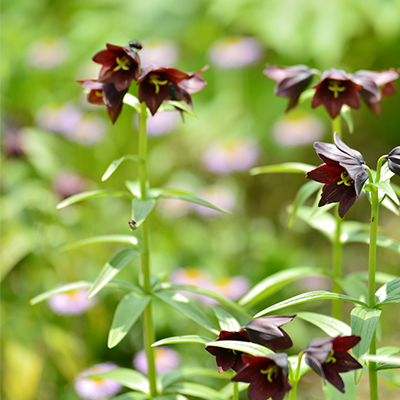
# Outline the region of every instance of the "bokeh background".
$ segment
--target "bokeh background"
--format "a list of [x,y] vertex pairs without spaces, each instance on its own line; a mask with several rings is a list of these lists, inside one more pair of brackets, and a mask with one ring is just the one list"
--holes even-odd
[[[272,273],[299,265],[330,267],[331,249],[326,239],[299,220],[290,230],[286,229],[287,210],[305,177],[291,174],[249,176],[250,167],[286,162],[320,163],[311,145],[316,140],[330,141],[330,119],[324,109],[312,110],[308,101],[284,116],[287,99],[273,97],[274,82],[261,74],[266,63],[283,65],[306,64],[317,69],[344,68],[350,73],[360,69],[380,70],[400,66],[400,0],[146,0],[2,1],[2,52],[1,56],[2,102],[1,220],[2,226],[2,297],[1,314],[2,330],[3,394],[5,400],[57,399],[78,400],[73,379],[84,369],[98,362],[111,361],[123,367],[132,367],[132,358],[142,347],[140,321],[119,346],[111,350],[105,345],[114,310],[123,293],[106,289],[86,311],[74,316],[61,315],[57,306],[45,302],[31,308],[29,299],[62,283],[94,279],[110,255],[121,246],[114,243],[61,252],[58,247],[80,239],[110,233],[129,233],[130,202],[121,198],[99,198],[56,211],[56,204],[67,196],[84,190],[105,189],[125,190],[124,181],[137,179],[136,165],[127,162],[105,183],[99,179],[111,161],[137,149],[137,115],[126,105],[117,123],[112,126],[104,108],[88,105],[77,79],[96,77],[99,68],[90,59],[108,43],[124,45],[134,38],[143,42],[142,63],[153,62],[193,72],[208,64],[210,68],[203,75],[209,86],[193,97],[196,119],[166,112],[149,123],[149,174],[152,185],[186,188],[232,211],[232,215],[217,214],[173,200],[158,204],[150,218],[153,271],[157,274],[211,284],[233,297]],[[361,152],[372,168],[378,157],[400,144],[400,92],[382,101],[382,119],[371,113],[363,103],[361,110],[352,112],[356,131],[351,136],[344,126],[344,141]],[[156,305],[157,338],[199,332],[197,325]],[[313,276],[292,284],[264,301],[255,311],[304,291],[329,288],[329,282]],[[383,345],[399,345],[399,309],[386,305],[382,318]],[[364,271],[367,265],[367,246],[353,243],[345,247],[345,273]],[[174,346],[185,365],[214,365],[214,359],[196,345]],[[302,321],[295,321],[286,329],[295,339],[293,354],[322,332]],[[379,271],[400,274],[399,255],[389,250],[378,250]],[[384,209],[381,214],[382,232],[400,242],[400,219]],[[348,219],[369,222],[368,200],[363,196],[348,213]],[[118,277],[137,282],[140,262],[135,260]],[[381,380],[381,390],[388,400],[398,398],[399,390],[390,381]],[[320,382],[308,373],[301,390],[313,383],[315,390],[307,399],[321,399]],[[329,302],[304,305],[303,309],[329,313]],[[359,399],[367,398],[367,377],[362,378]],[[239,277],[232,283],[228,278]]]

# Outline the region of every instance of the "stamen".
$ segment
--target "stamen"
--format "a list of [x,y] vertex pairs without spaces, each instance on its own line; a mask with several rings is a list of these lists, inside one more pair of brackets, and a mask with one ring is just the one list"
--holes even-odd
[[346,86],[340,86],[337,80],[330,80],[329,83],[328,89],[334,93],[334,97],[336,100],[339,96],[339,93],[344,91],[346,90]]
[[130,65],[130,61],[128,57],[124,56],[121,59],[118,57],[115,58],[117,65],[113,70],[115,72],[121,69],[127,71],[129,70]]
[[354,182],[352,178],[350,177],[349,176],[345,170],[344,172],[342,172],[340,176],[342,179],[342,180],[337,182],[337,185],[344,184],[346,186],[351,186]]
[[151,82],[154,86],[155,84],[155,93],[158,94],[160,90],[160,85],[166,85],[168,82],[168,80],[164,80],[162,81],[158,80],[159,77],[155,74],[151,74],[150,77],[150,84]]
[[332,349],[328,357],[325,361],[324,363],[336,363],[337,359],[336,361],[336,358],[333,357],[334,353],[334,350]]
[[[264,370],[262,368],[260,371],[261,374],[267,375],[267,379],[271,384],[273,381],[273,379],[274,378],[277,378],[279,369],[278,368],[276,365],[274,366],[272,366]],[[273,378],[272,379],[272,374],[273,376]]]

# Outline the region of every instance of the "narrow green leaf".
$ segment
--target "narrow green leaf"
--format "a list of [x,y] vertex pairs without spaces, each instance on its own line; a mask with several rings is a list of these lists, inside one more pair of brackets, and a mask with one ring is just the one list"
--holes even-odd
[[137,198],[141,198],[141,191],[139,179],[135,181],[125,181],[125,185],[132,195]]
[[297,173],[306,174],[310,171],[316,168],[315,166],[309,164],[299,163],[283,163],[281,164],[277,164],[259,167],[254,168],[250,170],[250,175],[255,175],[269,173]]
[[331,214],[327,213],[320,214],[311,216],[313,212],[312,208],[303,206],[299,208],[297,213],[298,217],[328,238],[332,243],[334,235],[336,228],[336,220]]
[[87,298],[91,298],[95,295],[115,276],[132,260],[140,255],[140,252],[136,249],[130,246],[129,247],[125,247],[115,252],[109,260],[104,266],[102,270],[91,287],[87,296]]
[[381,204],[387,209],[393,213],[397,216],[400,216],[400,214],[399,207],[394,204],[392,200],[388,197],[385,197],[382,202]]
[[386,355],[383,356],[379,355],[374,355],[368,354],[362,357],[362,358],[364,362],[367,361],[371,361],[379,363],[378,365],[380,365],[380,370],[385,369],[391,369],[400,368],[400,357],[390,357]]
[[189,382],[181,382],[173,385],[166,389],[166,393],[179,393],[185,395],[191,396],[208,400],[224,400],[224,397],[217,391],[206,386],[200,384]]
[[346,105],[343,105],[341,109],[340,114],[343,118],[347,125],[349,130],[349,132],[351,135],[354,131],[354,126],[352,117],[350,109],[350,107]]
[[288,284],[296,280],[312,274],[321,275],[319,274],[325,275],[326,273],[323,269],[312,267],[298,267],[285,270],[276,273],[266,278],[256,285],[245,295],[238,301],[240,305],[249,307],[254,305],[261,301],[267,297],[270,296]]
[[130,93],[126,93],[123,99],[123,103],[124,103],[130,106],[136,110],[139,114],[141,112],[141,108],[139,99],[131,94]]
[[158,110],[158,112],[171,111],[177,111],[177,108],[182,111],[195,118],[197,118],[196,114],[195,114],[191,108],[186,102],[182,101],[168,100],[169,101],[164,101],[161,106]]
[[142,200],[138,198],[133,198],[132,201],[132,218],[136,223],[136,227],[139,227],[148,216],[154,207],[156,202],[155,200]]
[[320,183],[313,181],[309,181],[302,186],[298,191],[296,195],[293,203],[290,208],[289,219],[288,217],[287,228],[291,228],[297,217],[297,212],[300,206],[302,206],[308,199],[308,198],[320,188]]
[[[351,315],[351,322],[352,334],[360,336],[362,338],[359,344],[356,345],[353,349],[353,355],[360,361],[360,357],[368,351],[372,338],[375,331],[382,311],[379,309],[371,309],[366,307],[360,306],[362,307],[356,307],[352,310]],[[355,379],[356,385],[361,378],[362,370],[358,370],[354,372]]]
[[398,296],[394,296],[390,297],[383,301],[376,304],[376,307],[385,305],[389,304],[393,304],[400,303],[400,295],[396,295]]
[[121,395],[115,397],[114,396],[112,400],[143,400],[148,398],[149,397],[145,394],[140,392],[128,392],[130,393],[125,393]]
[[230,331],[239,331],[241,327],[241,326],[237,320],[231,315],[225,311],[217,307],[213,307],[213,310],[219,322],[219,323],[221,330]]
[[104,373],[98,374],[94,374],[87,377],[91,378],[108,379],[112,380],[121,384],[122,386],[148,394],[149,394],[149,384],[147,378],[142,374],[132,369],[124,368],[118,368]]
[[[397,278],[398,278],[398,276],[391,274],[381,272],[377,272],[376,275],[376,282],[379,283],[385,284]],[[363,272],[357,272],[350,275],[349,276],[353,277],[353,276],[357,279],[359,279],[363,280],[367,282],[369,278],[369,275],[367,271]]]
[[203,295],[211,298],[231,308],[232,309],[237,311],[244,315],[248,316],[250,319],[252,316],[246,310],[234,302],[221,295],[204,288],[194,287],[196,286],[186,285],[174,284],[169,282],[161,283],[161,288],[164,290],[181,290]]
[[213,340],[213,339],[207,337],[195,335],[187,335],[183,336],[178,336],[166,338],[158,341],[152,344],[152,347],[155,347],[164,345],[168,344],[189,343],[194,343],[205,344]]
[[352,274],[351,276],[347,276],[343,279],[337,279],[335,280],[340,286],[345,293],[350,296],[358,299],[362,301],[366,301],[369,297],[368,289],[366,284],[361,280]]
[[317,313],[309,312],[298,312],[297,317],[313,324],[321,329],[329,335],[329,336],[334,337],[340,335],[344,335],[346,336],[351,335],[351,328],[345,323],[335,318],[325,315]]
[[177,189],[160,189],[152,189],[151,192],[154,198],[161,199],[178,199],[201,205],[210,208],[224,213],[231,214],[231,212],[214,205],[211,203],[198,197],[197,195],[191,192],[185,190]]
[[124,192],[113,192],[105,190],[96,190],[94,191],[90,191],[84,192],[71,196],[66,199],[62,201],[57,205],[57,209],[60,209],[66,207],[70,205],[90,198],[107,196],[124,197],[131,197],[128,193]]
[[181,294],[170,291],[165,290],[155,293],[157,297],[191,319],[206,329],[218,335],[219,331],[217,328],[200,309],[187,298]]
[[124,296],[118,305],[114,315],[108,338],[108,347],[113,348],[123,339],[134,324],[141,315],[151,299],[151,296],[147,296],[142,298],[138,297],[132,293],[129,293]]
[[111,163],[103,175],[101,179],[103,181],[107,180],[115,171],[123,161],[128,160],[135,161],[133,162],[139,163],[143,163],[143,161],[139,156],[135,155],[124,155],[124,156],[118,159],[112,161]]
[[254,356],[263,357],[274,353],[273,351],[264,346],[255,343],[231,340],[222,340],[220,341],[215,341],[207,343],[206,346],[218,347],[221,348],[230,349],[243,352]]
[[390,181],[386,180],[388,181],[383,181],[376,183],[374,183],[375,186],[388,196],[389,196],[392,201],[393,201],[398,207],[400,204],[399,200],[390,183]]
[[376,293],[379,302],[383,302],[389,298],[400,294],[400,277],[391,281],[384,285],[380,288],[378,290]]
[[[400,353],[400,348],[398,347],[384,347],[377,349],[377,356],[392,356],[396,355]],[[376,366],[378,371],[379,370],[388,369],[398,368],[398,366],[394,366],[396,365],[390,363],[391,360],[383,360],[385,361],[378,362]]]
[[324,291],[315,291],[311,292],[307,292],[293,297],[287,300],[278,303],[263,310],[254,316],[255,319],[266,314],[291,306],[311,301],[322,300],[326,299],[335,300],[343,300],[366,306],[364,302],[351,297],[335,293]]
[[137,248],[139,247],[139,242],[137,238],[133,236],[129,235],[106,235],[102,236],[93,237],[85,239],[69,244],[65,245],[60,248],[60,251],[65,251],[89,245],[104,243],[120,243],[129,244]]

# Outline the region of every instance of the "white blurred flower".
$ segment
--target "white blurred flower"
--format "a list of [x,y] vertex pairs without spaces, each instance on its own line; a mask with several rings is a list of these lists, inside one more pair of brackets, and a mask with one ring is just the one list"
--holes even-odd
[[[216,206],[229,211],[233,210],[236,204],[236,200],[234,195],[228,188],[218,185],[212,185],[204,189],[199,193],[199,197],[207,201]],[[214,209],[206,207],[196,204],[192,205],[196,211],[200,214],[204,216],[212,216],[223,215],[223,213]]]
[[[166,346],[160,347],[155,347],[155,362],[156,370],[158,374],[162,375],[175,369],[181,364],[181,360],[180,356],[178,352]],[[147,374],[148,366],[145,351],[141,350],[135,354],[133,361],[133,365],[136,370],[146,375]]]
[[94,298],[86,299],[88,293],[88,289],[80,289],[69,292],[52,296],[48,300],[48,304],[51,309],[57,314],[62,315],[78,315],[83,313],[94,305],[96,301]]
[[324,132],[324,126],[320,118],[312,114],[306,114],[295,110],[290,113],[280,118],[275,124],[272,129],[272,132],[276,142],[281,145],[286,146],[297,146],[311,143],[321,138]]
[[76,392],[81,398],[91,400],[91,399],[98,400],[108,399],[112,397],[122,389],[122,385],[109,379],[87,378],[88,375],[104,373],[119,367],[110,361],[105,363],[97,364],[83,371],[80,375],[76,377],[74,385]]
[[53,105],[49,106],[45,106],[40,109],[36,117],[36,121],[39,127],[45,130],[51,131],[56,133],[65,134],[71,132],[77,123],[82,117],[80,110],[73,106],[68,104],[63,104],[65,105],[57,106]]
[[69,55],[69,49],[68,45],[66,41],[58,38],[51,39],[40,39],[32,43],[27,50],[28,54],[28,60],[29,64],[35,67],[45,69],[50,69],[58,66],[64,63],[67,59]]
[[[149,137],[154,136],[161,136],[170,132],[174,130],[178,123],[180,119],[179,113],[171,111],[166,111],[164,112],[157,113],[153,116],[150,115],[147,119],[147,132]],[[138,126],[138,117],[136,113],[134,118],[134,122],[137,128]]]
[[240,171],[247,170],[254,166],[259,155],[260,149],[256,142],[249,138],[243,137],[233,137],[213,143],[205,152],[203,156],[203,162],[206,168],[210,171],[217,174],[226,174],[235,171]]
[[238,68],[253,64],[259,60],[264,55],[264,50],[260,43],[255,38],[240,36],[230,36],[219,39],[210,46],[209,53],[209,57],[215,65],[221,68]]
[[70,132],[66,132],[66,137],[70,140],[78,142],[84,145],[91,145],[96,143],[100,141],[104,138],[106,130],[106,125],[104,119],[100,117],[91,115],[87,115],[78,120],[73,128]]
[[139,53],[142,65],[152,64],[163,65],[163,66],[172,65],[176,63],[178,56],[178,47],[176,43],[171,40],[165,39],[151,39],[144,42],[143,45],[143,49]]

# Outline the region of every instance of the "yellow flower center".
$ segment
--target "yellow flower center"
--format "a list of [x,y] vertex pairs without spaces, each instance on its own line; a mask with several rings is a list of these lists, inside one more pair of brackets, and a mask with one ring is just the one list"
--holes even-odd
[[339,97],[339,93],[345,91],[346,87],[347,86],[342,86],[335,80],[330,80],[329,83],[328,89],[333,92],[334,96],[335,100],[336,99]]
[[131,64],[131,63],[128,57],[124,56],[120,59],[119,57],[116,57],[116,61],[117,65],[118,66],[114,67],[113,71],[116,72],[122,69],[123,70],[128,71]]
[[155,87],[155,93],[158,94],[160,90],[160,85],[166,85],[168,82],[168,80],[159,81],[159,76],[155,74],[151,74],[150,77],[150,83],[152,83]]
[[334,353],[334,352],[333,348],[330,352],[329,356],[328,357],[325,361],[324,363],[336,363],[337,359],[336,361],[336,358],[333,357]]
[[337,182],[337,185],[345,184],[343,185],[347,186],[351,186],[354,182],[352,178],[350,177],[349,176],[345,170],[344,172],[342,172],[340,176],[342,179],[342,180]]
[[98,97],[103,97],[103,92],[101,91],[95,91],[95,95]]
[[273,382],[273,378],[277,378],[279,369],[276,365],[272,366],[271,366],[264,370],[262,369],[261,368],[260,373],[266,375],[269,382],[271,383]]

